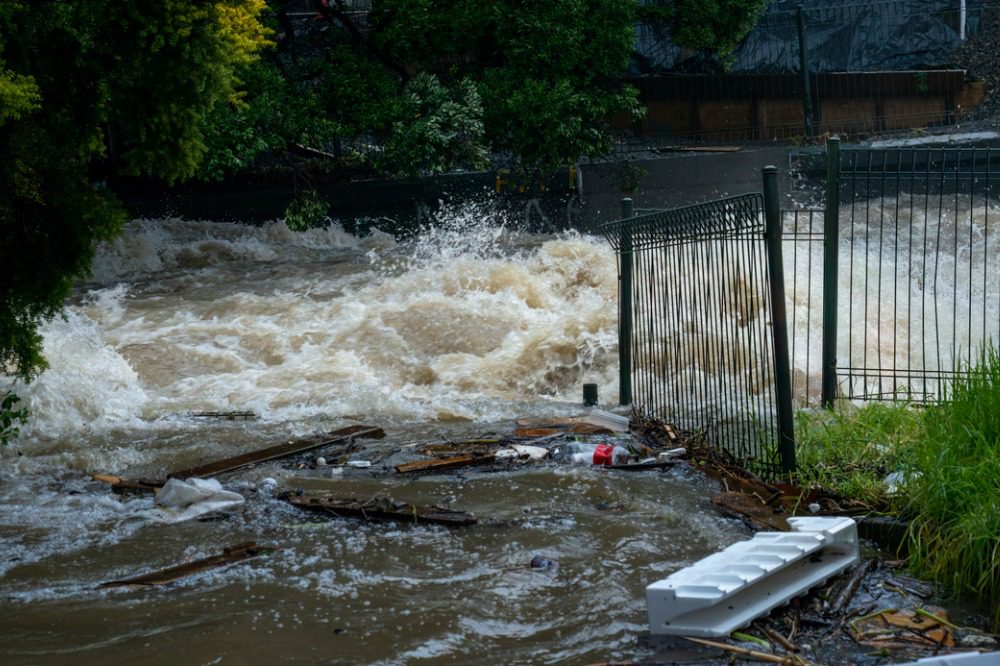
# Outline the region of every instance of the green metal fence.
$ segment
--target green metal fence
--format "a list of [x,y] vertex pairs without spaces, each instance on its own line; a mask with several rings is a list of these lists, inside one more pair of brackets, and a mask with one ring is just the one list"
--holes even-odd
[[825,297],[828,320],[824,325],[824,402],[829,403],[837,395],[848,399],[934,401],[945,396],[949,383],[985,344],[1000,340],[1000,167],[1000,150],[976,148],[923,148],[839,149],[835,140],[828,143],[828,160]]
[[727,198],[694,206],[633,216],[629,200],[623,207],[623,219],[602,226],[602,231],[618,252],[620,277],[620,401],[690,432],[701,432],[707,441],[770,477],[795,469],[782,254],[781,229],[775,168],[767,167],[764,176],[764,192]]
[[964,371],[986,345],[1000,343],[1000,167],[1000,148],[843,148],[835,138],[828,141],[825,208],[779,211],[774,167],[765,168],[763,193],[737,196],[688,207],[634,215],[628,199],[621,219],[601,228],[618,253],[620,277],[620,401],[687,430],[705,433],[706,439],[772,478],[795,468],[792,408],[833,403],[834,399],[927,402],[945,399],[950,382]]

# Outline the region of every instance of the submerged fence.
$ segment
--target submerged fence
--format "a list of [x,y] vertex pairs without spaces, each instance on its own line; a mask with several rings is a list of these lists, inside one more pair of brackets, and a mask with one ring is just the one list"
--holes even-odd
[[965,371],[983,346],[1000,338],[1000,150],[964,148],[837,149],[837,142],[830,142],[828,152],[830,168],[828,214],[838,222],[827,233],[826,245],[836,251],[824,291],[835,299],[837,333],[835,351],[830,351],[837,391],[841,397],[856,399],[902,399],[921,402],[944,398],[952,378]]
[[771,477],[795,468],[785,306],[776,170],[768,168],[763,194],[748,194],[683,208],[632,216],[630,204],[623,212],[624,219],[604,225],[602,231],[618,252],[620,276],[620,397],[623,404],[634,403],[642,412],[668,421],[686,431],[702,433],[709,442]]

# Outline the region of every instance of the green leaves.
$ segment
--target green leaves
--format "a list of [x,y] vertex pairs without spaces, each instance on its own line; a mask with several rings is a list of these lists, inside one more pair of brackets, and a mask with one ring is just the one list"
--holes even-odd
[[202,128],[206,117],[217,103],[235,98],[237,66],[248,65],[264,41],[264,29],[256,19],[264,0],[162,0],[150,3],[127,0],[37,0],[31,3],[0,2],[0,330],[0,365],[5,373],[28,381],[45,367],[38,326],[58,314],[75,281],[87,274],[97,242],[114,236],[126,216],[115,197],[100,183],[120,173],[141,173],[174,181],[191,176],[206,149]]
[[639,18],[645,22],[666,24],[672,40],[681,47],[695,51],[719,55],[725,61],[754,25],[766,6],[768,0],[652,0],[639,8]]
[[16,439],[20,431],[20,426],[27,422],[28,414],[27,408],[16,408],[17,403],[20,402],[20,398],[12,392],[8,391],[2,395],[2,399],[0,399],[0,445],[4,446]]
[[468,78],[456,83],[453,89],[446,88],[433,74],[421,73],[407,85],[399,119],[394,122],[382,158],[384,171],[409,176],[423,176],[446,172],[460,166],[483,168],[488,162],[488,153],[484,144],[483,112],[481,99],[474,84]]
[[[613,115],[639,113],[636,93],[613,82],[624,71],[632,51],[635,0],[552,0],[544,3],[515,0],[373,0],[362,30],[360,19],[331,2],[325,31],[305,27],[296,37],[289,53],[273,57],[274,71],[280,72],[288,92],[284,116],[322,118],[327,124],[299,123],[293,127],[274,128],[263,115],[213,122],[213,134],[238,146],[267,146],[268,151],[303,142],[308,127],[310,146],[330,153],[359,155],[369,167],[385,175],[427,176],[457,169],[483,169],[491,158],[531,175],[574,163],[581,155],[600,156],[611,150],[610,120]],[[266,90],[250,89],[245,99],[250,109],[265,105]],[[232,154],[249,156],[253,151],[240,149]],[[229,166],[249,161],[239,156]]]

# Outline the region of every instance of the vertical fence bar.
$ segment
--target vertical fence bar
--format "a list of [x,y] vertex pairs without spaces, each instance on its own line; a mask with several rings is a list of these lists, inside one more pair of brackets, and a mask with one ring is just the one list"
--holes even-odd
[[[632,305],[633,277],[633,253],[631,231],[629,225],[623,225],[620,247],[619,320],[619,405],[630,405],[632,401],[632,390],[631,381],[632,367],[633,309]],[[626,197],[621,200],[621,216],[624,221],[633,218],[633,199]]]
[[823,408],[832,408],[837,387],[836,370],[837,355],[838,293],[839,232],[840,194],[840,153],[839,138],[831,137],[827,142],[827,169],[824,220],[823,307],[822,323],[821,404]]
[[800,69],[802,80],[803,114],[805,137],[813,137],[813,117],[807,51],[804,6],[800,3],[797,8],[797,20]]
[[782,246],[782,223],[780,211],[776,167],[767,165],[763,170],[763,192],[765,219],[765,238],[767,249],[769,288],[771,304],[776,403],[778,426],[778,446],[782,473],[791,473],[796,469],[789,353]]

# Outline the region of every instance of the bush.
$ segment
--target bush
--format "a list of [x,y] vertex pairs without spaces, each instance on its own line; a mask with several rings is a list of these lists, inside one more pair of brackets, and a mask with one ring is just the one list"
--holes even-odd
[[925,421],[927,435],[913,447],[909,460],[906,515],[912,518],[910,533],[911,565],[917,573],[946,584],[956,592],[968,592],[993,605],[993,623],[1000,623],[1000,524],[1000,353],[990,347],[954,383],[945,402],[927,411]]
[[6,445],[18,437],[20,430],[19,426],[26,423],[28,415],[28,408],[16,408],[16,404],[20,402],[20,398],[15,394],[11,392],[5,392],[0,403],[0,445]]

